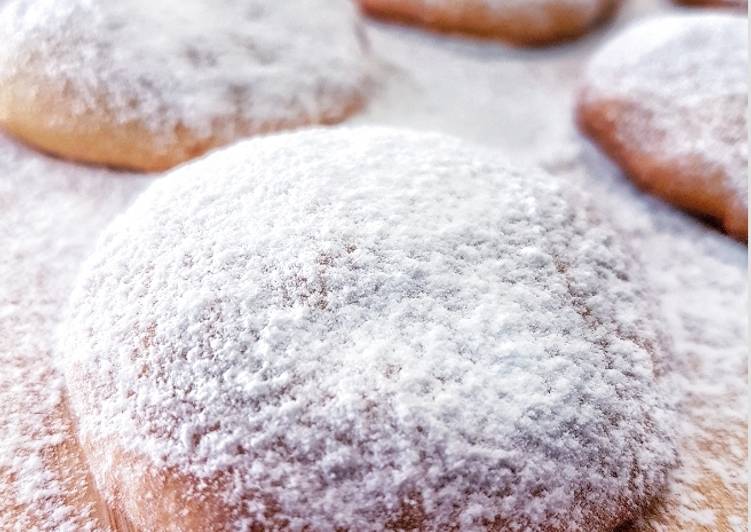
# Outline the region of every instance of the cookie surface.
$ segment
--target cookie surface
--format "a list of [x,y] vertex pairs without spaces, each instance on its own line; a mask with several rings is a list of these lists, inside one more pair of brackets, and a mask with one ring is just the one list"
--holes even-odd
[[92,2],[85,0],[13,0],[0,10],[0,124],[13,134],[36,147],[70,159],[143,170],[165,169],[240,137],[313,123],[331,123],[344,118],[363,105],[367,80],[367,51],[357,11],[347,0],[298,0],[272,3],[259,0],[195,1],[190,2],[131,0],[112,2]]
[[638,23],[610,42],[591,60],[578,104],[578,115],[581,126],[631,177],[639,186],[683,208],[716,221],[731,235],[746,240],[748,230],[747,120],[748,87],[747,19],[742,16],[718,14],[691,14],[656,18]]
[[521,44],[543,44],[577,37],[609,16],[619,4],[618,0],[359,0],[366,11],[375,15],[423,25],[437,30],[461,32],[498,38]]
[[380,129],[311,130],[246,141],[177,170],[155,184],[106,231],[79,278],[61,334],[60,355],[82,442],[98,485],[110,505],[143,529],[308,526],[312,529],[490,528],[609,529],[635,514],[661,489],[674,454],[658,374],[664,352],[634,260],[587,199],[561,190],[549,176],[511,170],[486,151],[445,136]]

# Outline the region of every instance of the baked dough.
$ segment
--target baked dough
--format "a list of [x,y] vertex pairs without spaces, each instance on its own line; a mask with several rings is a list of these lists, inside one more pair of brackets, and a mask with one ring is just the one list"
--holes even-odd
[[585,75],[586,80],[578,102],[578,118],[582,129],[616,161],[640,187],[678,206],[716,221],[731,235],[746,241],[748,230],[748,169],[747,122],[748,86],[747,17],[728,14],[706,14],[702,13],[653,18],[636,24],[614,39],[594,56]]
[[364,9],[373,15],[422,25],[438,30],[468,33],[497,38],[524,45],[538,45],[570,39],[580,36],[592,27],[606,19],[620,3],[620,0],[359,0]]
[[281,3],[258,0],[197,0],[186,3],[180,0],[95,2],[83,0],[13,0],[0,11],[0,125],[19,138],[53,154],[80,161],[141,170],[163,170],[244,136],[315,123],[332,123],[343,119],[364,104],[368,74],[367,47],[357,10],[348,0],[287,0]]
[[307,131],[246,141],[185,166],[153,184],[105,233],[79,276],[61,332],[59,352],[81,440],[97,485],[110,507],[142,530],[187,530],[285,527],[319,529],[571,529],[608,530],[638,513],[660,491],[675,457],[660,373],[665,352],[638,267],[617,234],[584,196],[561,188],[551,176],[511,169],[490,152],[442,135],[367,128]]

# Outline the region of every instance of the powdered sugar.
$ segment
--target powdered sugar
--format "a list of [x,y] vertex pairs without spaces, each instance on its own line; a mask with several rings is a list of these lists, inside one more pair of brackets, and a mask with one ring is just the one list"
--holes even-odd
[[[715,529],[746,530],[745,443],[736,439],[746,428],[736,429],[735,422],[746,418],[746,302],[747,248],[635,189],[596,153],[584,161],[577,158],[579,140],[570,119],[574,89],[581,79],[582,63],[606,35],[595,34],[574,44],[545,50],[519,51],[494,43],[449,38],[407,28],[371,23],[368,28],[375,52],[386,65],[380,74],[382,86],[359,123],[376,122],[443,130],[482,143],[517,160],[531,161],[572,140],[575,158],[564,161],[563,170],[550,167],[566,179],[578,179],[591,191],[603,211],[626,228],[634,250],[642,259],[672,338],[678,373],[686,382],[675,391],[686,390],[691,394],[681,411],[680,466],[674,473],[668,496],[658,505],[659,513],[641,525],[648,530],[691,530],[703,525]],[[97,230],[143,186],[143,181],[51,162],[27,150],[16,150],[12,165],[3,165],[0,182],[0,245],[4,249],[25,249],[24,256],[0,254],[0,305],[7,309],[10,300],[18,319],[12,327],[4,318],[0,325],[0,353],[7,349],[34,364],[41,360],[35,350],[20,348],[35,343],[46,353],[52,342],[48,331],[56,322],[71,279]],[[0,460],[39,443],[40,419],[29,414],[46,400],[28,399],[16,411],[26,413],[7,423],[0,420]],[[50,498],[47,505],[34,504],[27,512],[52,531],[59,523],[58,514],[81,515],[81,511]],[[628,1],[614,27],[644,13],[669,6],[670,2]],[[737,504],[735,508],[704,494],[701,482],[709,473]],[[12,528],[7,519],[8,492],[0,472],[0,528]],[[55,475],[39,461],[24,478],[43,487],[43,474]],[[700,441],[724,442],[728,448],[701,448]],[[0,383],[1,405],[10,406],[4,383]],[[28,432],[14,430],[19,422],[34,429]]]
[[[706,176],[717,175],[712,169],[719,169],[726,180],[718,186],[726,186],[741,203],[747,204],[748,178],[747,173],[748,155],[746,113],[748,97],[748,40],[747,17],[738,15],[700,13],[654,18],[639,22],[615,38],[594,56],[586,75],[585,98],[604,101],[612,100],[630,102],[640,113],[622,113],[616,124],[616,134],[640,151],[676,160],[678,164],[696,165],[698,160],[708,167]],[[649,116],[649,126],[645,125],[644,116]]]
[[[153,186],[107,230],[81,275],[63,331],[61,354],[84,440],[96,442],[113,434],[121,445],[204,479],[232,466],[237,478],[231,497],[261,492],[274,502],[278,521],[321,528],[382,529],[406,498],[418,496],[433,527],[512,519],[518,525],[582,525],[600,515],[624,517],[659,491],[674,456],[666,423],[666,406],[654,375],[663,353],[639,280],[639,270],[590,204],[558,187],[550,176],[510,170],[487,153],[447,137],[373,129],[303,132],[243,143],[180,170]],[[264,523],[267,508],[258,500],[250,516]],[[105,480],[104,464],[94,464],[95,476]]]
[[582,151],[577,147],[564,154],[547,158],[546,167],[565,179],[590,189],[619,227],[623,228],[646,264],[650,284],[657,292],[665,327],[671,331],[675,356],[671,362],[675,396],[680,402],[680,466],[672,471],[668,489],[655,507],[629,529],[669,531],[707,527],[714,530],[746,531],[747,498],[747,369],[748,355],[747,332],[747,250],[660,201],[637,192],[611,163],[591,149]]
[[0,278],[3,282],[0,297],[0,457],[0,530],[36,530],[75,531],[93,529],[97,524],[91,517],[91,506],[71,504],[82,499],[74,494],[84,489],[78,481],[87,474],[85,464],[62,463],[60,444],[75,437],[73,428],[61,409],[64,382],[51,363],[52,331],[58,322],[62,303],[66,299],[77,261],[87,252],[98,226],[105,222],[146,179],[127,181],[118,174],[92,170],[48,159],[0,137],[0,239],[3,251],[0,255]]
[[355,7],[346,0],[302,0],[278,2],[235,0],[185,2],[178,0],[123,0],[112,2],[85,0],[16,0],[5,6],[0,17],[0,33],[4,41],[0,54],[0,77],[10,79],[20,71],[38,82],[28,90],[54,91],[73,107],[69,115],[107,111],[120,123],[135,121],[146,124],[158,139],[172,140],[182,127],[199,137],[235,138],[238,123],[255,127],[298,122],[302,116],[314,122],[361,98],[367,67],[366,51]]

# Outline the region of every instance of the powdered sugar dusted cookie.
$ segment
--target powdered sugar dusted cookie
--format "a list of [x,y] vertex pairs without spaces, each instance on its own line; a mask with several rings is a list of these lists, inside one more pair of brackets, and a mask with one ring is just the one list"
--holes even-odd
[[592,59],[579,100],[578,114],[581,127],[620,164],[639,186],[681,207],[716,220],[732,235],[745,240],[747,236],[748,152],[747,142],[748,62],[746,17],[727,14],[689,14],[651,19],[634,25],[607,45]]
[[512,170],[488,152],[445,136],[380,129],[311,130],[247,141],[185,166],[151,186],[105,233],[81,273],[61,332],[60,353],[81,439],[98,486],[110,504],[141,529],[295,528],[364,530],[401,529],[609,529],[638,512],[662,486],[674,456],[659,377],[663,351],[636,263],[587,199],[558,187],[551,176]]
[[471,33],[504,39],[518,44],[543,44],[573,38],[579,36],[611,14],[620,2],[619,0],[359,0],[362,6],[371,14],[416,23],[440,30]]
[[97,2],[88,0],[14,0],[0,11],[0,124],[16,136],[40,148],[71,159],[137,169],[164,169],[243,136],[313,123],[330,123],[343,119],[363,104],[367,72],[367,54],[357,9],[347,0],[296,0],[269,2],[259,0],[183,1],[178,0]]

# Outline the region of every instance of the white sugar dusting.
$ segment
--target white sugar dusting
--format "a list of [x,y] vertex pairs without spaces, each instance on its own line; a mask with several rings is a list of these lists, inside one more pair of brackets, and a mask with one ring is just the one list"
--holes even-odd
[[581,150],[577,147],[546,158],[546,168],[590,190],[630,238],[644,263],[651,285],[657,292],[665,325],[671,332],[675,356],[672,366],[681,417],[679,453],[681,465],[672,472],[668,490],[654,510],[645,518],[636,521],[631,529],[667,531],[703,527],[711,529],[746,531],[747,499],[747,364],[748,360],[747,299],[747,249],[658,200],[637,192],[606,159],[592,149]]
[[237,133],[216,128],[234,128],[239,121],[258,126],[300,122],[301,116],[318,122],[344,105],[361,99],[367,74],[367,52],[358,12],[349,0],[302,0],[271,2],[257,0],[187,1],[120,0],[108,3],[89,0],[17,0],[9,2],[0,13],[0,33],[4,39],[0,54],[0,79],[12,79],[17,73],[36,80],[30,91],[54,92],[72,104],[71,115],[99,110],[103,103],[116,121],[145,123],[159,138],[171,140],[183,127],[199,137],[233,138]]
[[[625,4],[621,17],[606,31],[573,44],[541,51],[514,51],[500,44],[460,39],[372,23],[368,27],[374,51],[383,64],[379,91],[366,113],[355,120],[360,123],[384,123],[445,131],[486,145],[516,162],[545,158],[574,142],[569,154],[548,168],[568,179],[579,179],[617,224],[624,227],[657,296],[678,364],[674,369],[685,390],[679,444],[680,466],[673,472],[668,493],[659,502],[656,514],[637,524],[639,530],[746,529],[746,326],[746,248],[636,190],[596,153],[581,158],[571,116],[573,95],[582,75],[582,66],[604,38],[626,21],[670,3],[636,0]],[[0,347],[3,364],[11,355],[29,368],[46,364],[52,340],[50,330],[57,322],[70,282],[100,227],[143,187],[144,180],[124,179],[82,167],[53,162],[13,145],[14,157],[3,156],[0,180],[0,248],[26,250],[12,256],[0,254]],[[85,522],[93,527],[87,511],[66,506],[60,493],[63,483],[40,457],[60,438],[62,427],[46,428],[37,414],[56,405],[59,388],[55,374],[43,368],[25,371],[22,378],[0,372],[0,529],[27,530],[32,516],[41,530],[82,529]],[[702,492],[709,474],[738,506],[722,506]],[[4,473],[9,462],[24,470],[24,490],[8,483]],[[21,518],[10,517],[8,504],[18,504],[20,496],[26,509]],[[721,447],[708,447],[700,441],[721,442]],[[11,389],[34,393],[8,395]],[[33,486],[44,486],[45,492],[37,492]]]
[[52,335],[79,261],[85,256],[100,225],[106,222],[146,180],[98,170],[93,170],[49,159],[0,136],[0,241],[3,251],[0,255],[0,507],[0,529],[21,531],[34,530],[75,531],[92,529],[97,525],[90,517],[90,507],[74,508],[68,502],[69,491],[75,487],[54,464],[56,447],[74,433],[70,421],[59,413],[64,383],[52,364]]
[[[294,523],[314,528],[383,529],[408,497],[420,499],[429,527],[470,526],[512,518],[517,526],[583,526],[597,515],[627,515],[661,490],[674,456],[668,419],[673,417],[657,376],[664,365],[664,348],[651,320],[650,297],[640,283],[640,265],[631,260],[605,219],[574,190],[565,190],[549,175],[511,170],[489,153],[445,136],[379,129],[318,130],[245,142],[181,169],[151,187],[105,233],[81,272],[62,331],[60,355],[84,441],[114,438],[121,446],[190,475],[208,479],[232,467],[235,482],[226,499],[262,492],[250,517],[261,524]],[[90,464],[97,478],[106,478],[106,464]],[[266,500],[273,501],[273,519],[269,521]]]
[[[614,133],[639,151],[693,164],[698,160],[707,167],[707,175],[717,174],[712,169],[719,169],[725,179],[721,184],[743,205],[747,205],[748,185],[747,165],[748,155],[746,114],[748,102],[748,19],[743,15],[692,13],[652,18],[638,22],[616,37],[594,56],[586,74],[585,98],[600,101],[624,101],[639,109],[639,113],[622,113]],[[644,116],[650,116],[650,125],[645,127]],[[714,180],[709,186],[718,186]]]

